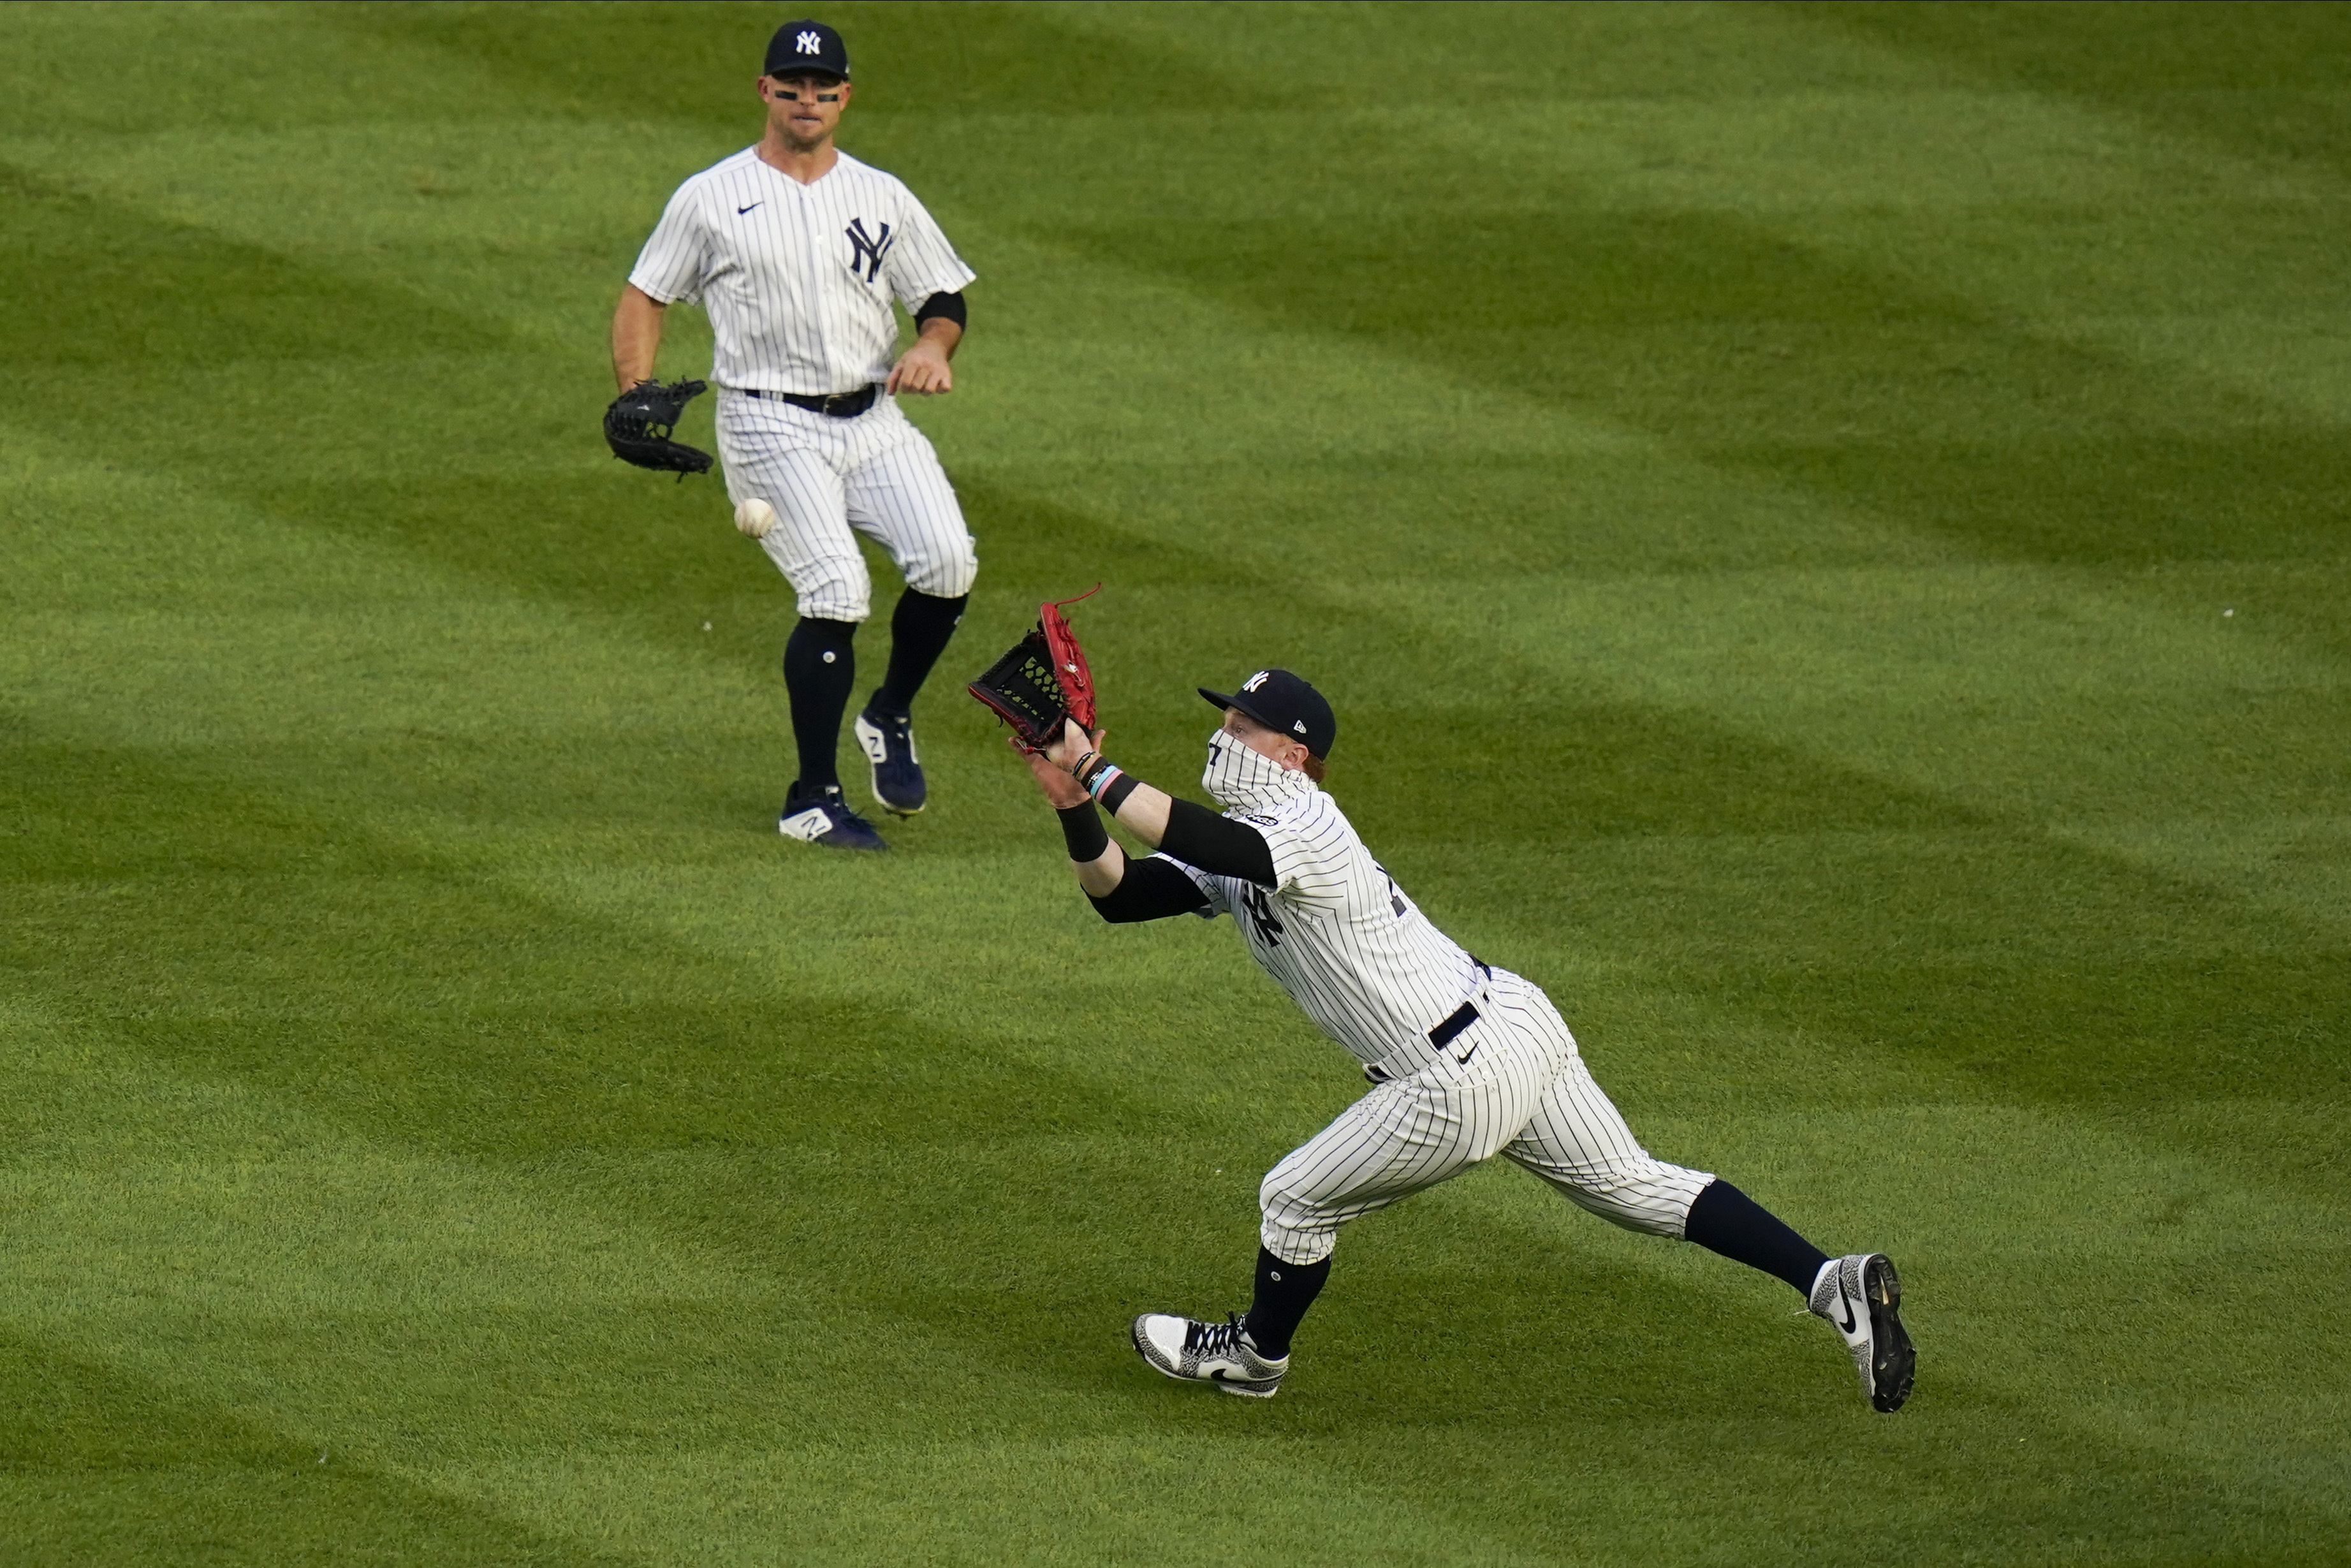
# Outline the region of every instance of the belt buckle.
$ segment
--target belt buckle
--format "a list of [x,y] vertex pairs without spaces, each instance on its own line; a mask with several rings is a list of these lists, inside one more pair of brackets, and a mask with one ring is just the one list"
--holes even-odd
[[857,394],[853,392],[827,394],[823,400],[822,413],[830,417],[845,417],[844,411],[846,405],[853,400]]

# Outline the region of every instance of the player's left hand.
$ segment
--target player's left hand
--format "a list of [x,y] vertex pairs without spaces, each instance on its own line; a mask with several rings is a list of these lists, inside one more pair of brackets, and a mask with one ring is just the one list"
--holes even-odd
[[946,394],[953,390],[952,371],[946,354],[934,342],[918,339],[896,361],[887,381],[885,391],[893,395],[911,393],[921,395]]

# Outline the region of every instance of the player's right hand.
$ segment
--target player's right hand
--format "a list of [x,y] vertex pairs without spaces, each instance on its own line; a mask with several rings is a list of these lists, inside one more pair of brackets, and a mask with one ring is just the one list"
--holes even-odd
[[1106,730],[1090,735],[1074,718],[1065,718],[1062,736],[1044,747],[1042,754],[1064,773],[1072,773],[1081,760],[1090,752],[1101,752]]
[[1022,747],[1016,737],[1008,737],[1008,746],[1027,763],[1040,789],[1056,810],[1084,803],[1090,797],[1067,769],[1051,761],[1046,753],[1028,751]]

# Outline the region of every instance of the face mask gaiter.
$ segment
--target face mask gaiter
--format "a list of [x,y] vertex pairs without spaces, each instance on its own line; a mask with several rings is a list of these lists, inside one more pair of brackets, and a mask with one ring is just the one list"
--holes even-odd
[[1221,806],[1233,810],[1266,810],[1312,786],[1303,772],[1286,770],[1220,727],[1209,737],[1207,762],[1202,777],[1203,787]]

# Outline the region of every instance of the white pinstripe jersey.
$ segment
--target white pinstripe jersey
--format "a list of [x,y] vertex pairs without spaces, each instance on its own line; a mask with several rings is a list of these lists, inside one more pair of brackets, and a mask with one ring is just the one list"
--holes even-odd
[[712,377],[721,387],[825,395],[886,382],[899,336],[891,297],[913,311],[933,294],[958,291],[975,278],[923,206],[901,182],[843,153],[823,177],[805,185],[760,161],[750,148],[690,177],[678,188],[641,254],[629,281],[656,301],[700,300],[710,317],[715,340]]
[[1265,810],[1228,810],[1224,814],[1256,828],[1269,843],[1277,879],[1274,890],[1177,862],[1204,892],[1215,915],[1231,914],[1256,960],[1319,1026],[1368,1065],[1412,1047],[1429,1051],[1426,1032],[1478,992],[1484,979],[1472,956],[1437,928],[1378,864],[1331,797],[1295,774],[1302,789]]

